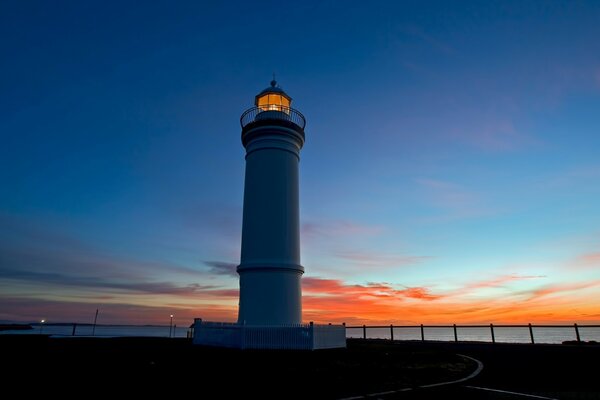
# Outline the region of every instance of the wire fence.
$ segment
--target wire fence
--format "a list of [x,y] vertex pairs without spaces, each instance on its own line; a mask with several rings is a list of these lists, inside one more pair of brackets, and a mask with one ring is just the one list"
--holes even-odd
[[559,343],[570,341],[581,343],[587,341],[600,341],[600,325],[580,325],[575,323],[571,325],[519,324],[506,325],[502,324],[476,325],[386,325],[368,325],[346,326],[346,334],[348,338],[403,340],[415,340],[426,341],[430,340],[443,341],[471,341],[521,343]]

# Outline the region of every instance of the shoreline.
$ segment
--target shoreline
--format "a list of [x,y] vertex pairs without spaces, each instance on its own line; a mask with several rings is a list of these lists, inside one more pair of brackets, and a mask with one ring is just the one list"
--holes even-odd
[[16,324],[0,324],[0,332],[5,331],[18,331],[29,330],[33,330],[33,328],[31,324],[18,324],[14,323]]

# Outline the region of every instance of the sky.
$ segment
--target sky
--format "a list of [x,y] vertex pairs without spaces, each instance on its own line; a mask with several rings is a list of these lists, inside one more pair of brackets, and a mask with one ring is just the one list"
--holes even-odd
[[217,2],[1,1],[0,12],[0,321],[92,322],[98,308],[98,323],[167,324],[172,313],[176,324],[185,325],[194,319],[236,321],[244,171],[244,150],[240,140],[239,118],[276,72],[276,79],[308,121],[300,165],[303,320],[354,324],[483,323],[600,323],[600,3],[596,1],[388,1]]

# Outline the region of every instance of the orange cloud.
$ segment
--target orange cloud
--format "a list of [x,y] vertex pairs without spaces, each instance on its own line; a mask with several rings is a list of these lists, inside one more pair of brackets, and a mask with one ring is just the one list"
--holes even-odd
[[[433,292],[430,288],[421,286],[405,287],[384,282],[376,282],[361,284],[350,284],[338,279],[325,279],[317,277],[303,277],[303,313],[305,321],[357,324],[438,324],[521,323],[553,323],[600,322],[600,280],[539,286],[531,290],[507,292],[505,296],[496,296],[492,298],[477,296],[477,288],[506,287],[512,282],[540,277],[514,274],[495,277],[491,279],[468,283],[463,287],[451,292]],[[131,293],[126,296],[120,293],[112,297],[108,295],[84,296],[78,297],[71,293],[62,299],[40,298],[23,299],[6,297],[0,298],[0,319],[33,321],[43,317],[58,322],[88,322],[100,303],[102,323],[162,324],[165,320],[165,315],[174,314],[180,319],[178,324],[191,323],[196,316],[208,320],[235,321],[237,316],[237,304],[238,290],[233,288],[205,288],[191,293]]]
[[600,293],[596,292],[590,293],[586,296],[575,296],[573,292],[585,289],[592,289],[600,286],[600,281],[557,285],[547,285],[532,291],[509,293],[505,298],[465,298],[464,294],[471,293],[480,288],[495,287],[504,287],[510,282],[540,278],[540,276],[510,274],[468,284],[459,290],[448,293],[432,294],[427,287],[414,287],[399,289],[388,283],[374,283],[363,285],[349,285],[339,280],[308,277],[304,279],[304,319],[318,322],[345,322],[349,324],[388,324],[392,322],[398,324],[441,323],[445,324],[456,323],[462,324],[477,323],[522,323],[597,322],[600,318],[600,314],[597,310],[600,302]]
[[434,300],[439,299],[443,296],[439,295],[434,295],[430,293],[429,289],[422,287],[411,287],[413,288],[408,288],[404,290],[400,291],[404,296],[415,299],[428,300]]
[[339,280],[308,277],[303,279],[304,296],[303,300],[305,319],[321,322],[381,321],[395,319],[395,315],[401,315],[403,308],[414,307],[411,303],[431,302],[442,298],[444,296],[431,294],[429,288],[421,287],[411,287],[398,289],[387,283],[371,283],[364,285],[353,285],[345,284]]
[[422,287],[410,287],[403,289],[395,289],[392,285],[385,283],[369,283],[365,285],[348,285],[339,280],[313,277],[307,277],[303,279],[303,289],[305,293],[310,293],[319,296],[352,296],[356,298],[356,296],[361,296],[377,298],[394,298],[400,300],[404,298],[409,298],[427,300],[433,300],[441,298],[441,295],[434,295],[430,293],[428,288]]

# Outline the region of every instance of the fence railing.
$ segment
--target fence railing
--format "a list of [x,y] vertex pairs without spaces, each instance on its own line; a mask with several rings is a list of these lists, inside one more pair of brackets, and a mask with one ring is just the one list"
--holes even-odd
[[[368,331],[375,332],[375,336],[380,337],[383,335],[392,340],[398,340],[400,331],[409,329],[416,330],[421,341],[432,340],[443,340],[448,341],[448,339],[440,339],[440,335],[431,335],[432,330],[441,329],[445,329],[452,334],[450,341],[464,341],[459,334],[459,330],[480,330],[476,334],[477,339],[468,341],[490,341],[496,344],[498,332],[518,328],[527,330],[528,336],[528,342],[535,344],[536,340],[535,330],[538,332],[538,338],[542,338],[544,342],[554,342],[548,340],[549,337],[555,341],[562,336],[556,333],[556,331],[546,335],[542,334],[542,330],[550,328],[570,331],[572,335],[565,335],[561,341],[567,340],[569,336],[579,343],[583,342],[582,341],[581,329],[597,329],[596,335],[590,335],[600,339],[600,325],[593,325],[588,324],[582,325],[575,323],[572,325],[562,325],[530,324],[500,324],[478,325],[405,325],[374,325],[370,326],[366,325],[346,326],[347,336],[357,338],[369,339]],[[484,331],[488,331],[487,336],[489,340],[485,340],[485,336]],[[352,335],[352,331],[359,331],[358,335]],[[523,342],[516,340],[509,340],[509,342]],[[429,335],[426,335],[426,330],[429,330]]]
[[278,106],[269,106],[274,108],[267,109],[266,106],[250,108],[244,112],[240,118],[240,123],[242,128],[253,122],[268,120],[281,120],[290,122],[298,126],[302,129],[304,129],[306,122],[305,117],[297,110],[289,107],[276,105]]

